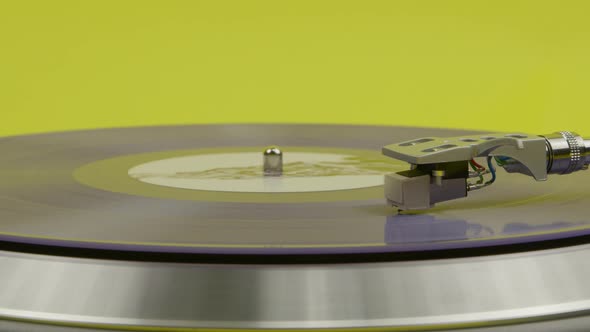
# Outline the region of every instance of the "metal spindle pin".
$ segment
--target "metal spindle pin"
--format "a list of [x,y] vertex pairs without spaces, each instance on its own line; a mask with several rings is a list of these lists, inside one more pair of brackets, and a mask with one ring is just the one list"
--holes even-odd
[[283,153],[277,146],[272,146],[265,149],[263,155],[263,168],[265,176],[278,176],[282,175],[283,169]]

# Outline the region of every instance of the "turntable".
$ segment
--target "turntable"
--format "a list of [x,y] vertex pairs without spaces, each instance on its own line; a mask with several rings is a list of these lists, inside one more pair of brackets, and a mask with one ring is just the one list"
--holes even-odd
[[581,331],[590,325],[590,206],[589,141],[567,131],[547,136],[404,127],[324,125],[191,125],[90,130],[0,138],[0,331],[411,331]]

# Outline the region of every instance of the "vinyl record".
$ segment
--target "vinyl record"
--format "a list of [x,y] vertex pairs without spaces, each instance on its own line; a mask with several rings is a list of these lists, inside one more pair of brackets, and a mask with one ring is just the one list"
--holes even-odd
[[[381,155],[380,148],[387,144],[424,136],[452,136],[475,133],[467,131],[398,127],[305,125],[203,125],[112,129],[58,133],[3,138],[0,142],[0,240],[4,249],[51,252],[69,255],[96,255],[117,253],[114,257],[123,257],[130,252],[137,258],[152,260],[210,260],[208,255],[225,255],[224,263],[233,260],[271,262],[280,254],[282,263],[289,259],[359,261],[428,258],[442,252],[464,255],[479,253],[481,249],[510,245],[516,250],[531,249],[527,244],[576,238],[589,234],[590,220],[584,211],[590,203],[586,174],[551,177],[548,182],[535,182],[531,177],[499,171],[497,183],[486,190],[471,193],[467,198],[441,203],[429,210],[403,214],[386,205],[382,187],[384,174],[407,169],[407,164]],[[278,177],[265,177],[262,172],[262,150],[271,145],[279,146],[284,154],[284,174]]]

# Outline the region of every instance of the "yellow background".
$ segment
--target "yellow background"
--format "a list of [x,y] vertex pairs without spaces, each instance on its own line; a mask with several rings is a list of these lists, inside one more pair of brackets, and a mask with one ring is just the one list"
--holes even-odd
[[487,129],[541,133],[565,129],[590,134],[590,1],[368,1],[274,0],[264,1],[84,0],[0,0],[0,135],[85,128],[188,123],[293,122],[391,124]]

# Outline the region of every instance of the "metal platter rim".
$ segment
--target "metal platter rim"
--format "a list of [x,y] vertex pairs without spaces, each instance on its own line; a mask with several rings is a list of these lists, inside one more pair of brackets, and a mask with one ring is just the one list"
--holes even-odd
[[5,273],[0,274],[0,316],[9,319],[24,319],[32,321],[51,321],[57,324],[82,324],[105,327],[132,326],[140,331],[144,327],[159,328],[254,329],[357,328],[419,328],[424,330],[519,323],[586,314],[590,307],[590,266],[582,261],[590,254],[590,244],[560,249],[482,257],[425,261],[324,265],[224,265],[135,262],[124,262],[71,258],[0,252],[0,258]]

